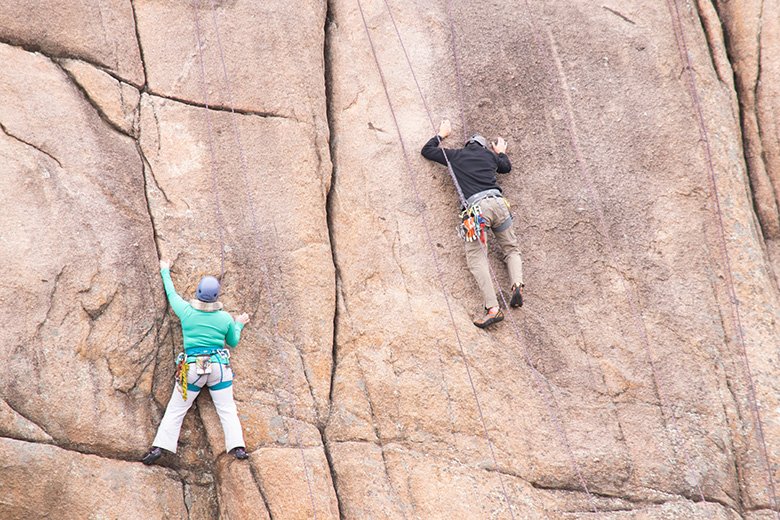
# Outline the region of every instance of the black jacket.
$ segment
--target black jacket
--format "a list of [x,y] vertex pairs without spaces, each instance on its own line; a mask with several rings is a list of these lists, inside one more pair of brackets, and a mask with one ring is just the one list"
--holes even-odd
[[479,192],[492,189],[501,190],[497,183],[496,172],[504,174],[511,172],[511,162],[505,153],[497,154],[484,148],[477,143],[471,143],[460,149],[440,148],[438,137],[434,136],[423,147],[421,153],[427,159],[446,165],[445,153],[451,164],[453,171],[466,199]]

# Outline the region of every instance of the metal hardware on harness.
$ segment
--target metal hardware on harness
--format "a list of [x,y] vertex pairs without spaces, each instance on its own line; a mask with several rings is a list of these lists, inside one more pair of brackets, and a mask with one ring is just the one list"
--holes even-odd
[[479,205],[473,205],[460,213],[462,221],[458,229],[459,236],[466,242],[472,242],[478,239],[484,244],[486,244],[486,232],[485,228],[487,222],[482,213]]
[[230,350],[226,348],[222,349],[216,350],[216,354],[219,358],[219,362],[227,367],[230,367]]
[[195,357],[196,371],[196,375],[203,375],[212,373],[211,360],[211,355],[200,355]]

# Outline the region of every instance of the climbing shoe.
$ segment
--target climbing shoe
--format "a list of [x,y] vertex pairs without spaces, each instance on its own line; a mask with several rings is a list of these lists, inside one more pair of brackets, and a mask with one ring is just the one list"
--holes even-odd
[[501,322],[504,318],[502,310],[498,307],[494,307],[490,309],[487,309],[484,315],[473,322],[475,326],[483,329],[495,323]]
[[513,285],[511,290],[512,294],[510,302],[510,307],[523,307],[523,294],[522,296],[523,288],[523,284],[517,285]]
[[248,458],[249,456],[246,451],[244,447],[237,447],[232,449],[229,453],[235,456],[236,459],[243,460]]
[[156,447],[152,447],[148,453],[142,458],[142,462],[146,465],[151,465],[156,461],[162,456],[163,452],[162,448]]

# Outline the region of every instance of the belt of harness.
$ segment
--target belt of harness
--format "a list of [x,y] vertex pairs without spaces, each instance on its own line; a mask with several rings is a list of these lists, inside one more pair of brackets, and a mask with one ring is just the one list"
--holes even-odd
[[199,375],[206,375],[212,372],[211,363],[217,363],[230,367],[230,352],[226,349],[217,349],[210,353],[199,355],[187,355],[183,352],[177,356],[176,374],[175,378],[180,387],[183,399],[186,400],[187,396],[188,373],[190,364],[196,364],[196,373]]

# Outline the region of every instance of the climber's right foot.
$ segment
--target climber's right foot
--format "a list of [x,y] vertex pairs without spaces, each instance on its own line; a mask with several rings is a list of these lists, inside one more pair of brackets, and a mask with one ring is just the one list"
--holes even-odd
[[511,289],[512,297],[511,295],[510,306],[515,308],[523,306],[523,284],[514,284]]
[[162,448],[156,447],[152,447],[148,453],[142,458],[142,462],[146,465],[151,465],[156,461],[162,456],[163,452]]

